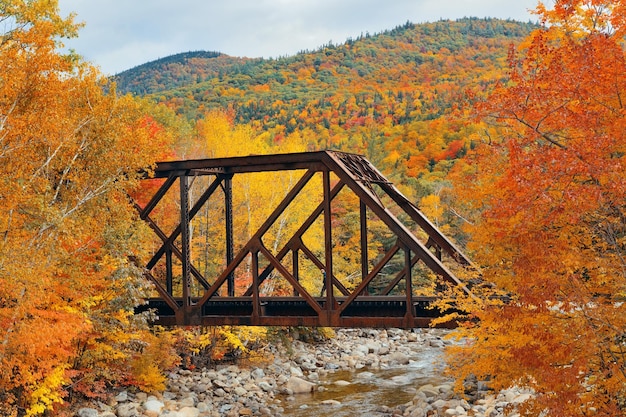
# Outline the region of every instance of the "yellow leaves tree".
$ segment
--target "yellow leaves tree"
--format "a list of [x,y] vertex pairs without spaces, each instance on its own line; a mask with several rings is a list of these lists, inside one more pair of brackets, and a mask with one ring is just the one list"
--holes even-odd
[[[83,360],[93,346],[92,340],[107,340],[106,334],[131,334],[141,328],[141,321],[113,319],[128,316],[145,290],[140,271],[128,258],[134,255],[141,258],[143,227],[136,220],[125,193],[137,183],[138,170],[148,168],[162,150],[167,136],[156,122],[147,116],[148,106],[129,97],[117,97],[114,89],[95,70],[75,56],[58,53],[62,37],[75,36],[78,27],[71,18],[60,18],[56,1],[7,1],[0,2],[0,18],[3,22],[3,32],[0,38],[0,193],[0,414],[9,416],[36,415],[52,409],[65,395],[65,389],[77,372],[84,376],[95,371],[103,358],[93,354],[89,367]],[[109,346],[123,357],[129,356],[130,342]],[[120,364],[118,381],[129,371]],[[108,314],[122,311],[121,317]]]
[[488,141],[473,154],[473,170],[466,170],[466,181],[458,187],[461,198],[469,201],[473,219],[471,247],[486,279],[509,294],[507,303],[488,303],[475,311],[479,324],[465,329],[473,344],[453,349],[451,367],[458,377],[473,375],[490,380],[495,389],[519,384],[535,389],[536,397],[525,408],[526,415],[588,415],[609,416],[622,415],[626,409],[626,307],[623,302],[626,281],[624,255],[626,248],[626,180],[626,145],[623,97],[626,92],[626,58],[622,44],[626,9],[624,1],[558,0],[551,11],[542,6],[537,9],[546,26],[533,33],[524,44],[524,50],[511,56],[511,79],[478,108],[482,117],[494,127]]
[[[304,141],[298,133],[293,133],[277,141],[268,133],[257,133],[250,126],[234,124],[228,114],[221,112],[211,112],[198,122],[197,128],[199,140],[195,151],[197,156],[214,158],[242,156],[261,154],[304,152],[305,147]],[[233,178],[233,207],[235,227],[235,252],[248,241],[301,177],[304,172],[287,171],[283,173],[266,172],[236,175]],[[217,243],[214,236],[220,236],[224,221],[223,204],[210,206],[210,200],[205,211],[198,215],[194,233],[196,237],[195,249],[197,258],[210,258],[214,268],[222,268],[225,263],[225,256],[221,253],[203,255],[213,247],[223,247],[224,243]],[[293,202],[285,211],[264,237],[264,243],[271,252],[275,253],[285,244],[306,217],[312,212],[315,202],[300,199]],[[285,282],[279,283],[275,274],[266,281],[264,291],[270,293],[275,290],[284,291],[281,287]],[[241,274],[251,276],[249,269],[240,271]]]

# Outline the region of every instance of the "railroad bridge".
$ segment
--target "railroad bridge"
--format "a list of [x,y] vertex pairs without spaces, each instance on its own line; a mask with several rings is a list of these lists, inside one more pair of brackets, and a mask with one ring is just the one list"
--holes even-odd
[[[146,180],[152,183],[150,195],[135,198],[135,208],[155,233],[155,244],[151,259],[145,265],[145,275],[154,283],[155,295],[145,307],[155,310],[157,323],[164,325],[252,325],[275,326],[384,327],[413,328],[427,326],[442,313],[431,307],[440,286],[446,282],[469,293],[469,289],[451,271],[471,264],[468,258],[413,204],[363,156],[335,151],[314,152],[159,162]],[[262,222],[245,236],[238,232],[244,224],[249,230],[252,211],[268,204]],[[252,187],[262,194],[262,203],[247,204],[240,196],[250,196]]]

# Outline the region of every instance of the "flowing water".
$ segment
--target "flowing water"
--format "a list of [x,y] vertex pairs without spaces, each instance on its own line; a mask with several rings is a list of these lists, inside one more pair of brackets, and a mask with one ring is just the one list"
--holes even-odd
[[[440,375],[440,370],[436,362],[441,358],[441,349],[424,349],[407,365],[392,366],[387,369],[371,369],[365,368],[359,371],[340,371],[329,374],[320,379],[320,384],[324,386],[324,391],[308,394],[299,394],[289,398],[281,398],[284,411],[283,415],[293,417],[332,417],[377,416],[384,415],[377,412],[382,406],[394,407],[411,401],[419,387],[428,384],[442,384],[447,381]],[[321,404],[326,400],[335,400],[341,404],[335,405]],[[350,385],[336,385],[335,381],[349,381]]]

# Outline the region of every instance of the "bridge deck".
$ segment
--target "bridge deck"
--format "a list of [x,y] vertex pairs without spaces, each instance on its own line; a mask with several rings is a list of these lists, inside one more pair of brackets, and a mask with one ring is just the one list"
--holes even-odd
[[[435,297],[412,297],[412,309],[407,310],[407,300],[405,296],[361,296],[355,300],[342,312],[337,308],[328,310],[326,297],[315,297],[315,301],[324,309],[319,315],[302,297],[260,297],[257,309],[252,295],[240,297],[214,297],[202,306],[200,315],[190,318],[189,324],[208,326],[225,325],[282,326],[372,327],[387,328],[419,328],[430,327],[432,319],[440,316],[441,312],[430,307]],[[143,310],[152,309],[157,315],[156,324],[171,326],[180,324],[181,318],[167,303],[160,299],[150,299]],[[335,297],[336,307],[340,306],[348,297]],[[177,304],[182,308],[183,300],[177,300]],[[446,327],[452,327],[455,323],[448,323]]]

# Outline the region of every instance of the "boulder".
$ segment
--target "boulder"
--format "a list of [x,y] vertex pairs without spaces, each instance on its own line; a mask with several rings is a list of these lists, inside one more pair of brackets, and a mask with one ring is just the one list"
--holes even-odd
[[286,382],[286,388],[290,390],[295,394],[304,393],[310,393],[314,391],[316,384],[302,379],[298,377],[293,376]]
[[402,365],[408,364],[410,360],[408,356],[406,354],[399,352],[394,352],[390,354],[389,354],[387,358],[387,360],[391,362],[395,362]]
[[125,403],[120,405],[119,405],[116,411],[117,416],[120,417],[138,417],[140,416],[140,412],[138,410],[138,404],[134,403]]
[[143,407],[146,411],[160,413],[163,408],[165,405],[164,403],[160,401],[155,398],[150,398],[144,402]]
[[78,410],[77,415],[79,417],[98,417],[99,414],[97,410],[92,408],[82,408]]
[[193,407],[182,407],[178,412],[178,416],[181,417],[198,417],[199,415],[199,411],[197,408]]

